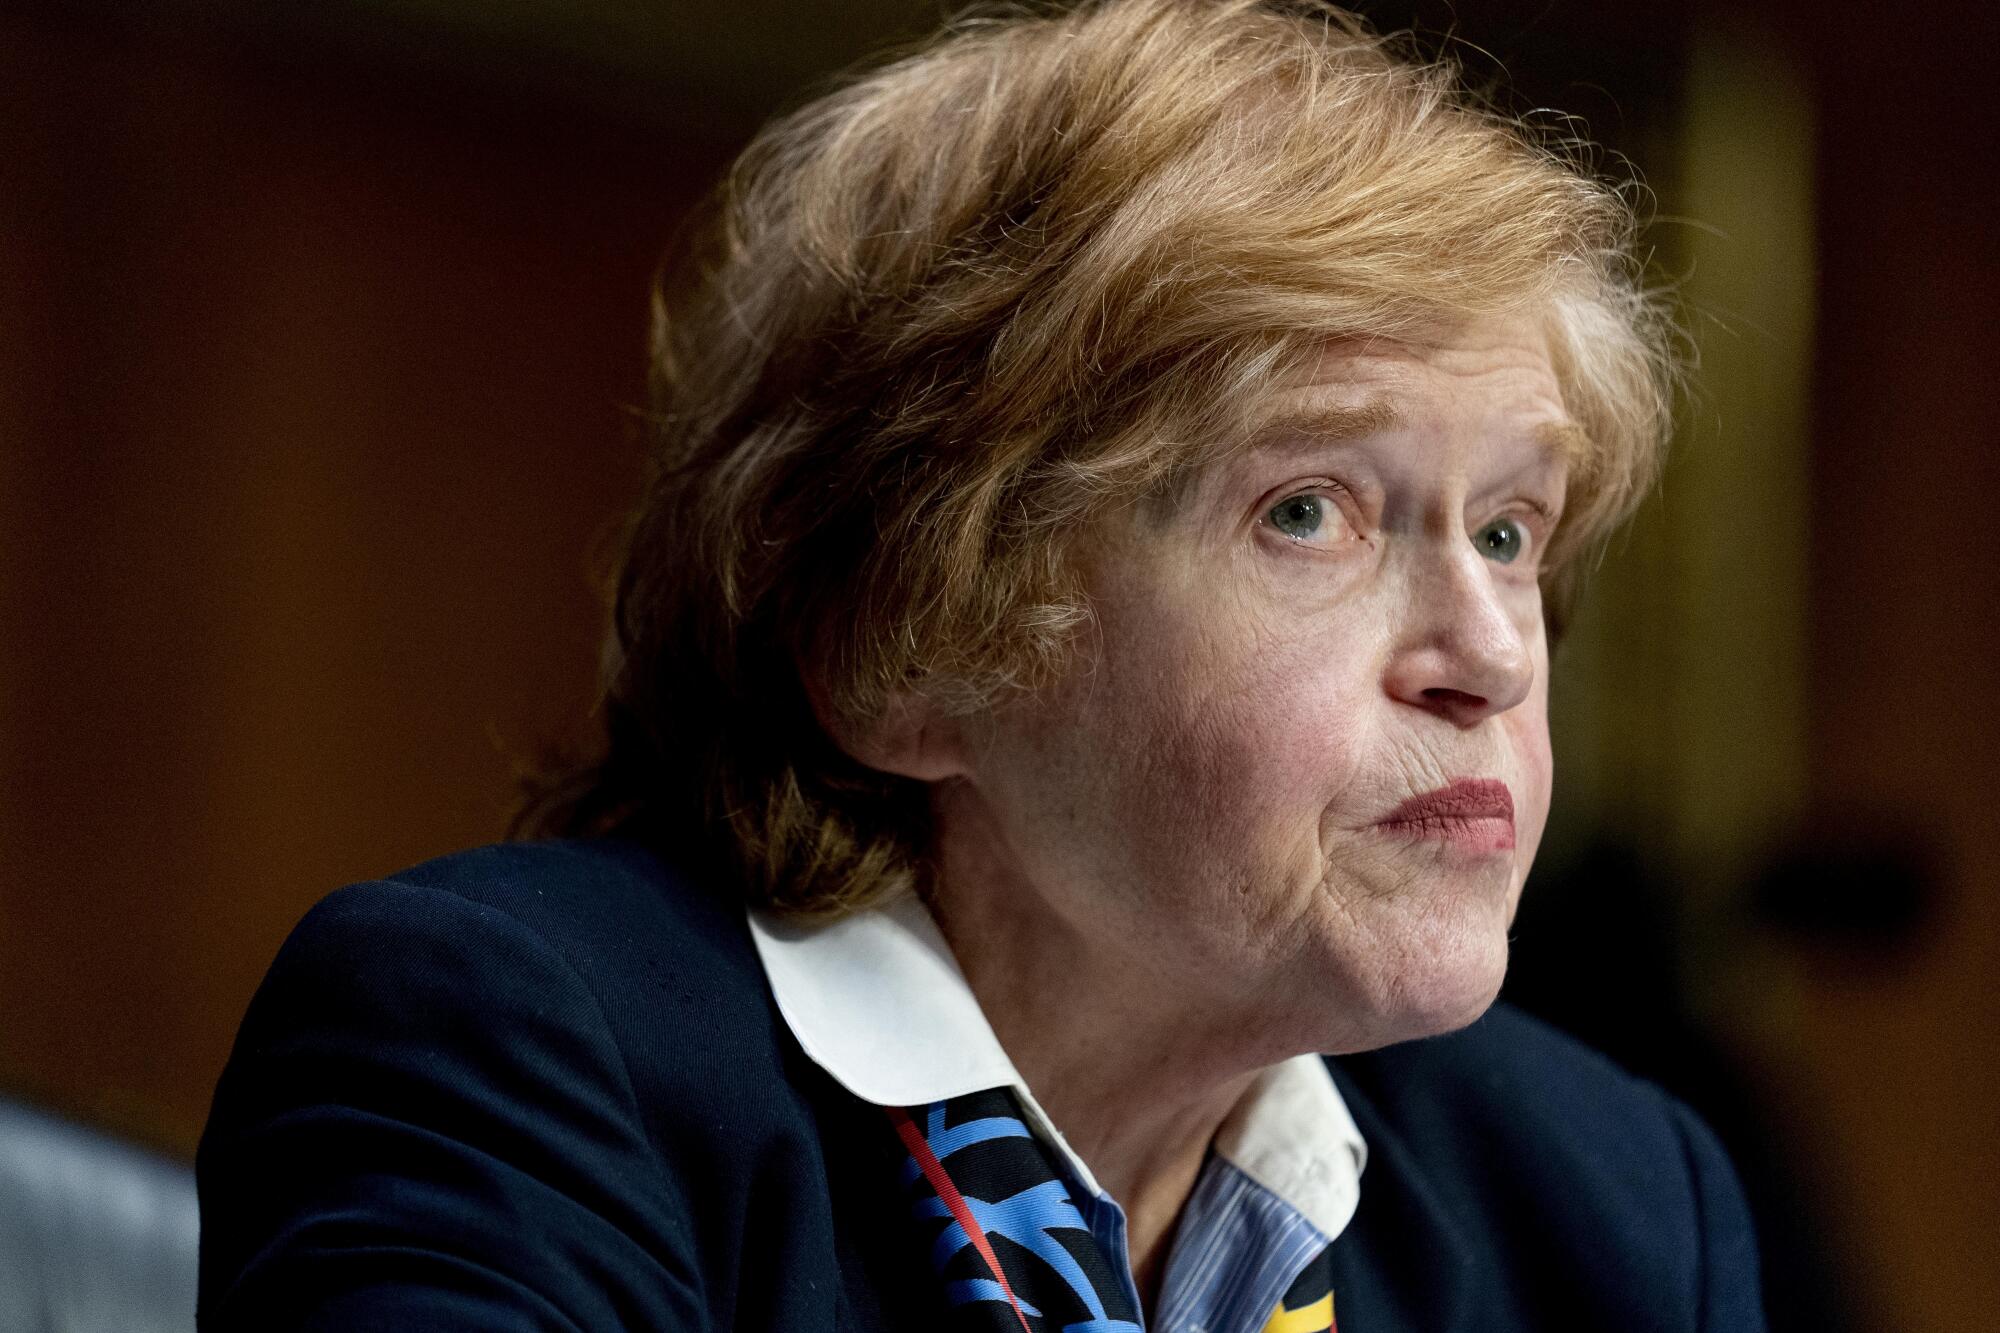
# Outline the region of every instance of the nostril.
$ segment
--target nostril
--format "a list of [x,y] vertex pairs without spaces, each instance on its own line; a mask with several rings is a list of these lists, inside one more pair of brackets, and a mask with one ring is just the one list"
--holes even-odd
[[1448,687],[1431,687],[1421,691],[1421,706],[1453,726],[1468,727],[1477,725],[1496,710],[1491,700],[1485,696]]
[[1463,691],[1446,687],[1428,687],[1421,692],[1428,701],[1456,707],[1480,707],[1485,705],[1486,701],[1483,697]]

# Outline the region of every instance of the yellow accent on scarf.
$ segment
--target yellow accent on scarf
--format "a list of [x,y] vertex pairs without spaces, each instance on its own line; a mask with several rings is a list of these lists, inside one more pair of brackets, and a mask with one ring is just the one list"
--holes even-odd
[[1264,1326],[1262,1333],[1331,1333],[1334,1322],[1333,1294],[1329,1292],[1326,1296],[1308,1306],[1287,1312],[1280,1303]]

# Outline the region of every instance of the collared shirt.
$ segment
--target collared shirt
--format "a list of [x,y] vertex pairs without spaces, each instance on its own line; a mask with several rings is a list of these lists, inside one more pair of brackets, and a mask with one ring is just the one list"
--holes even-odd
[[[917,1107],[988,1089],[1011,1089],[1026,1110],[1029,1128],[1050,1147],[1068,1174],[1073,1200],[1139,1307],[1131,1276],[1124,1213],[1050,1120],[1001,1046],[941,932],[919,898],[909,895],[828,923],[798,923],[752,909],[751,932],[781,1014],[805,1053],[851,1094],[883,1107]],[[1367,1150],[1321,1058],[1307,1054],[1262,1070],[1220,1128],[1177,1227],[1150,1327],[1154,1333],[1259,1333],[1302,1268],[1342,1232],[1354,1214]]]

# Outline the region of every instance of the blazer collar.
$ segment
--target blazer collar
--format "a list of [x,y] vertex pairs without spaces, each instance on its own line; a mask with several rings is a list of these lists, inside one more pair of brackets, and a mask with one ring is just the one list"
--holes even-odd
[[[781,1015],[804,1052],[848,1092],[877,1105],[911,1108],[998,1086],[1014,1089],[1028,1111],[1032,1127],[1060,1152],[1085,1189],[1102,1194],[1094,1176],[1045,1113],[999,1042],[929,911],[915,895],[907,895],[826,923],[800,923],[754,908],[748,912],[750,931]],[[1299,1212],[1330,1239],[1343,1231],[1355,1212],[1368,1149],[1321,1056],[1303,1055],[1264,1069],[1218,1131],[1215,1152]]]

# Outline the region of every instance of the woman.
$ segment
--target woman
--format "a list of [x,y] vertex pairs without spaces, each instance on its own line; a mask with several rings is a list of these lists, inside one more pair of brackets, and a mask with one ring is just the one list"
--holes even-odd
[[1512,917],[1549,805],[1547,628],[1581,565],[1644,491],[1665,429],[1668,324],[1634,277],[1631,216],[1616,192],[1455,95],[1447,72],[1403,61],[1338,10],[1237,0],[1109,0],[967,26],[776,123],[744,154],[721,195],[721,221],[661,310],[654,472],[626,551],[602,760],[543,794],[528,826],[570,839],[473,851],[329,896],[298,926],[248,1013],[201,1148],[205,1328],[1300,1330],[1352,1329],[1760,1328],[1753,1243],[1735,1179],[1711,1136],[1681,1106],[1493,1003]]

